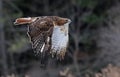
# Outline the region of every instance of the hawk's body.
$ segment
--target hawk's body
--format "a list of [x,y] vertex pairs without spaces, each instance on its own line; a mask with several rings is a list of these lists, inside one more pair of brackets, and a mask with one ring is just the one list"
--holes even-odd
[[52,55],[56,54],[58,57],[59,58],[64,58],[64,57],[66,50],[68,42],[68,31],[70,20],[66,18],[63,18],[55,16],[45,16],[41,17],[37,17],[23,18],[18,18],[15,23],[16,24],[28,24],[28,35],[30,38],[32,45],[32,47],[36,53],[44,53],[48,52],[54,54]]
[[[56,53],[57,52],[57,54],[60,54],[61,57],[64,57],[65,51],[66,51],[67,45],[68,44],[68,39],[70,38],[68,37],[68,26],[70,25],[68,23],[64,24],[64,26],[55,26],[53,30],[53,34],[52,34],[52,46],[51,49],[52,49],[52,52]],[[61,54],[63,54],[61,55]],[[63,56],[62,55],[63,55]]]

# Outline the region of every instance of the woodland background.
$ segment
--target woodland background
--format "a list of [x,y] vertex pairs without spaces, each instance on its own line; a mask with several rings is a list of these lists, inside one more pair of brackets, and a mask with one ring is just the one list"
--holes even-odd
[[[118,0],[0,0],[0,76],[3,77],[120,77],[120,44],[120,1]],[[65,59],[60,61],[54,58],[55,59],[49,58],[49,59],[45,61],[44,66],[41,64],[40,60],[40,56],[35,56],[32,49],[28,38],[26,33],[27,31],[27,26],[24,25],[20,26],[16,26],[12,23],[14,22],[16,18],[23,17],[47,16],[53,16],[58,16],[70,18],[72,21],[69,32],[70,32],[70,40],[67,55],[66,53]]]

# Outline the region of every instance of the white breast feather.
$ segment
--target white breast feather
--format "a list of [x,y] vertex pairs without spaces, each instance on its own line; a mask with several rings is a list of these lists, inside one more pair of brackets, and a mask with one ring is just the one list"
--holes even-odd
[[[53,30],[52,39],[52,49],[51,47],[52,51],[53,52],[54,52],[58,54],[60,54],[61,51],[65,50],[64,52],[66,52],[66,50],[65,49],[67,48],[69,36],[68,35],[68,29],[69,25],[67,24],[63,25],[65,26],[55,26]],[[64,27],[64,30],[61,30],[61,27],[63,29]]]

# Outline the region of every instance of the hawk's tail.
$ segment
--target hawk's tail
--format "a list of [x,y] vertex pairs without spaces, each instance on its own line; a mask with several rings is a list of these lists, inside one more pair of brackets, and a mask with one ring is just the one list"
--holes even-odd
[[33,22],[38,18],[36,17],[32,17],[34,18],[29,17],[27,18],[17,18],[14,23],[15,25],[26,24]]

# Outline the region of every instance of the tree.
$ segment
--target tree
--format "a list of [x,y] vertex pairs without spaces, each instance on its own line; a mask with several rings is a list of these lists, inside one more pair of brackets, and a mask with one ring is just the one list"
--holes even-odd
[[3,7],[2,0],[0,0],[0,12],[1,10],[0,17],[0,45],[1,43],[0,48],[1,52],[0,53],[1,57],[1,61],[0,61],[2,65],[0,66],[2,66],[2,70],[0,71],[2,71],[4,76],[7,76],[8,74],[8,69],[7,60],[6,49],[5,51],[6,47],[5,42],[4,27],[3,16]]

